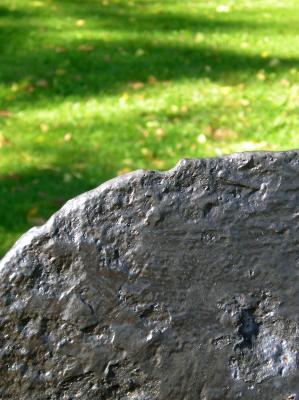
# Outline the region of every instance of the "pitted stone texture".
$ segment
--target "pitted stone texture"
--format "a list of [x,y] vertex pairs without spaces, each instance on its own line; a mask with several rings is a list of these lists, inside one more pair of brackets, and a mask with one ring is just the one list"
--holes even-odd
[[298,343],[299,255],[299,152],[283,153],[243,153],[216,159],[183,160],[170,172],[139,171],[111,181],[69,202],[42,227],[33,229],[23,236],[0,263],[1,307],[0,332],[0,398],[28,400],[226,400],[243,399],[276,400],[299,399]]

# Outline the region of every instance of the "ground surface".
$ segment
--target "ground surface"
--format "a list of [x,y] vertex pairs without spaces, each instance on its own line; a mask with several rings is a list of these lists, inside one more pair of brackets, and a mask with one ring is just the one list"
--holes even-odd
[[1,0],[0,12],[0,257],[17,237],[31,226],[41,223],[69,198],[121,173],[139,168],[169,169],[180,158],[222,154],[237,151],[260,149],[280,150],[298,147],[299,107],[298,21],[299,15],[298,3],[294,0],[241,0],[237,2],[176,0],[100,1],[60,1]]

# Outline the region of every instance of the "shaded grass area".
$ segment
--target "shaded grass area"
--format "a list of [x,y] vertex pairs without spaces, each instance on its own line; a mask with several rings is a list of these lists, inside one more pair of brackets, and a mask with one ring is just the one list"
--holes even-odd
[[281,150],[298,147],[299,105],[298,23],[299,11],[295,1],[243,0],[238,2],[194,1],[105,0],[101,1],[47,0],[43,1],[3,0],[0,6],[0,257],[17,237],[31,226],[42,223],[68,199],[103,182],[112,177],[138,168],[169,169],[181,158],[219,155],[237,151],[266,149]]

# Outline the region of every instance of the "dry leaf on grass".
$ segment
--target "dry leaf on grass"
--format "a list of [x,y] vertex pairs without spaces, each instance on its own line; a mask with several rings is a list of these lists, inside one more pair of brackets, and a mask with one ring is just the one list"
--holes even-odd
[[83,52],[92,52],[94,50],[94,46],[90,44],[83,44],[78,47],[78,51]]
[[5,118],[9,118],[11,116],[11,112],[7,110],[3,109],[1,110],[0,111],[0,117]]
[[234,131],[228,128],[227,128],[222,127],[218,128],[212,132],[212,137],[217,140],[221,140],[230,139],[234,138],[238,136],[237,132]]

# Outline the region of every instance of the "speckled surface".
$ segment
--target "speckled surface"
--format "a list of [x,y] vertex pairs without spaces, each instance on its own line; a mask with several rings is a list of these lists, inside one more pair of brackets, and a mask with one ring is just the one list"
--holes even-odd
[[299,399],[298,347],[299,341],[299,252],[299,152],[292,151],[284,153],[242,153],[221,158],[183,160],[169,172],[138,171],[113,180],[69,202],[42,227],[29,230],[0,262],[0,398],[28,400],[232,400],[237,399],[282,400]]

